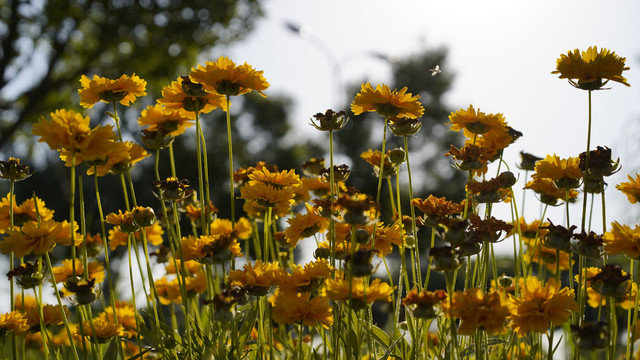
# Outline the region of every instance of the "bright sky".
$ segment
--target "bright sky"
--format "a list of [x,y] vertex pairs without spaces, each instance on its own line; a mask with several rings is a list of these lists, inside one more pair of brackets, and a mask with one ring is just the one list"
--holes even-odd
[[[367,54],[377,52],[398,58],[441,46],[449,47],[448,64],[441,64],[443,72],[455,72],[454,86],[446,100],[453,110],[472,105],[488,113],[503,113],[511,126],[524,133],[524,137],[507,150],[505,157],[514,171],[521,150],[541,156],[556,153],[562,157],[576,156],[586,150],[587,92],[575,89],[552,74],[559,55],[576,48],[583,50],[592,45],[608,48],[626,59],[631,70],[624,73],[632,87],[610,82],[611,90],[595,92],[593,96],[592,146],[606,145],[612,148],[614,157],[620,157],[623,167],[619,174],[609,178],[607,196],[609,216],[631,224],[637,219],[628,215],[633,206],[613,186],[640,170],[640,162],[634,154],[639,150],[636,140],[640,132],[640,44],[637,40],[640,29],[640,2],[629,0],[604,3],[600,1],[520,1],[502,0],[480,1],[429,1],[331,0],[321,1],[271,0],[265,2],[265,17],[247,40],[215,55],[229,54],[236,62],[246,62],[263,71],[271,86],[267,93],[285,93],[296,100],[293,118],[299,131],[314,133],[308,123],[311,115],[334,106],[341,97],[330,94],[336,87],[331,64],[332,59],[338,62],[341,75],[340,83],[369,81],[373,84],[389,81],[390,72],[386,63]],[[286,21],[311,29],[311,35],[305,38],[285,28]],[[564,222],[563,208],[551,211],[553,221]],[[538,215],[539,209],[531,207],[526,213],[529,221]],[[430,76],[428,70],[437,64],[424,64],[424,77]],[[572,222],[578,222],[579,212],[577,208],[572,213]],[[506,208],[499,213],[510,216]],[[600,214],[597,201],[595,213]]]

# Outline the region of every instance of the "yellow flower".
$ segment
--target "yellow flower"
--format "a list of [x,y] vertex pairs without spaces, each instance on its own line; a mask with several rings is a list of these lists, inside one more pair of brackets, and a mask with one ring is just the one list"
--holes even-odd
[[146,95],[145,89],[146,87],[146,82],[134,74],[130,77],[124,74],[119,79],[113,80],[95,75],[90,80],[87,76],[83,75],[80,80],[82,88],[78,90],[80,97],[80,105],[86,108],[92,108],[94,104],[100,101],[109,102],[118,102],[123,105],[128,106],[138,97]]
[[622,253],[632,259],[640,259],[640,226],[637,225],[633,230],[629,226],[620,224],[615,220],[611,225],[611,230],[604,234],[603,238],[604,244],[604,250],[613,255]]
[[263,71],[258,71],[245,62],[243,65],[237,65],[227,57],[222,56],[215,62],[205,62],[204,66],[200,65],[196,68],[191,69],[190,77],[192,81],[203,85],[205,90],[222,95],[241,95],[250,92],[254,90],[264,97],[266,97],[262,91],[267,89],[270,85],[265,79],[263,75]]
[[101,343],[105,343],[115,336],[124,336],[124,329],[122,325],[118,323],[108,321],[100,317],[98,317],[91,320],[87,320],[82,323],[82,333],[79,327],[76,332],[77,335],[83,335],[89,338],[92,342]]
[[[172,303],[181,304],[183,300],[182,299],[180,287],[180,281],[177,277],[169,282],[165,276],[155,282],[158,294],[160,298],[160,303],[164,305],[168,305]],[[202,273],[198,273],[195,277],[187,276],[184,281],[188,297],[194,296],[197,294],[201,294],[205,292],[207,287],[206,276]]]
[[[97,176],[104,176],[110,173],[113,173],[112,170],[116,169],[115,173],[119,173],[124,170],[123,166],[125,166],[130,158],[128,142],[122,143],[124,142],[114,141],[110,149],[104,153],[103,159],[107,161],[97,162],[92,166],[88,166],[86,173],[88,175],[92,175],[97,172]],[[67,162],[69,158],[68,155],[61,155],[61,159],[66,162]]]
[[[536,263],[540,266],[545,265],[549,271],[556,273],[557,269],[557,250],[545,246],[539,241],[536,243],[531,244],[525,249],[524,258],[527,263]],[[559,262],[560,270],[568,270],[570,265],[570,257],[569,253],[560,250],[560,257]]]
[[[159,246],[163,241],[162,235],[165,233],[158,221],[149,227],[145,227],[144,229],[147,242],[155,246]],[[118,228],[114,228],[109,230],[108,238],[109,240],[109,246],[111,250],[115,250],[118,246],[127,245],[127,240],[128,234],[117,229]],[[142,230],[138,230],[133,233],[135,241],[139,242],[142,241]]]
[[141,127],[148,126],[146,129],[152,131],[159,131],[166,135],[177,136],[185,132],[187,128],[193,126],[194,124],[189,117],[182,116],[179,111],[172,112],[168,112],[162,104],[157,104],[154,106],[149,106],[141,112],[138,123]]
[[[43,316],[43,320],[45,327],[48,325],[63,325],[63,314],[59,306],[55,305],[44,304],[42,307]],[[36,305],[29,308],[23,309],[29,327],[31,331],[40,331],[40,319],[39,310]],[[67,305],[63,306],[65,316],[69,318],[69,311],[66,306]]]
[[240,245],[238,243],[236,237],[230,234],[217,234],[209,236],[203,235],[197,238],[191,235],[187,237],[183,237],[181,242],[183,257],[182,261],[195,260],[202,263],[214,264],[221,263],[232,260],[235,257],[242,256]]
[[272,285],[278,285],[286,278],[287,274],[278,264],[278,262],[267,263],[257,260],[254,265],[250,263],[244,265],[243,270],[235,270],[229,272],[227,280],[231,286],[238,286],[245,287],[249,294],[259,296],[266,295]]
[[426,199],[416,198],[412,199],[411,204],[413,206],[424,213],[426,217],[427,217],[433,221],[427,225],[431,226],[435,225],[434,221],[442,220],[447,218],[452,215],[463,213],[463,205],[448,200],[444,197],[439,198],[432,195],[429,195]]
[[67,156],[75,153],[77,158],[75,164],[85,161],[91,161],[103,159],[104,154],[108,152],[112,142],[116,137],[111,125],[101,126],[91,129],[89,125],[91,119],[71,110],[60,109],[50,114],[51,120],[46,120],[42,117],[39,122],[33,125],[32,130],[33,135],[40,136],[39,142],[46,142],[50,148],[55,150],[62,149]]
[[212,222],[210,227],[212,235],[218,234],[231,235],[233,231],[235,231],[237,238],[243,240],[250,238],[253,230],[251,224],[247,218],[242,217],[236,221],[235,228],[233,228],[231,221],[227,219],[217,218]]
[[28,330],[29,328],[25,314],[20,311],[15,311],[15,310],[8,313],[0,314],[0,339],[10,331],[19,332],[23,332]]
[[123,326],[123,336],[130,338],[137,335],[136,318],[137,310],[130,304],[123,301],[117,301],[115,310],[113,306],[106,307],[103,312],[97,316],[108,323],[115,323],[115,316],[117,312],[118,323]]
[[279,189],[271,185],[263,183],[257,183],[253,185],[244,185],[241,189],[241,198],[246,200],[245,204],[243,208],[247,213],[255,217],[260,217],[265,215],[267,208],[272,208],[272,215],[283,216],[288,214],[291,206],[295,204],[294,197],[295,194],[293,188],[287,187]]
[[535,166],[535,171],[532,176],[533,179],[552,179],[558,187],[564,189],[578,187],[579,181],[583,176],[583,174],[579,167],[579,159],[575,157],[570,157],[566,159],[562,159],[555,155],[547,155],[544,159],[537,162]]
[[309,292],[300,293],[293,291],[278,291],[273,300],[271,300],[273,305],[272,313],[274,321],[280,324],[294,324],[298,323],[312,327],[321,326],[328,329],[333,323],[333,314],[327,298],[323,297],[316,297],[312,298]]
[[575,87],[585,90],[598,90],[610,80],[621,83],[628,86],[627,79],[622,76],[622,72],[629,69],[625,64],[626,59],[619,56],[610,50],[602,48],[599,52],[596,46],[591,46],[585,51],[581,51],[577,49],[570,51],[565,55],[563,54],[557,59],[556,70],[551,72],[553,74],[560,74],[559,78],[566,78]]
[[[558,188],[555,184],[553,180],[549,179],[538,178],[530,181],[525,185],[524,189],[530,189],[540,195],[540,200],[544,203],[552,206],[556,205],[557,201],[562,201],[566,200],[567,194],[566,190]],[[568,197],[569,203],[577,200],[578,192],[574,190],[569,190]]]
[[519,336],[524,336],[531,331],[539,333],[546,333],[550,325],[558,326],[566,322],[571,315],[571,311],[578,311],[578,305],[574,299],[574,291],[566,287],[561,289],[561,284],[556,282],[554,278],[550,278],[544,286],[537,277],[527,277],[524,288],[522,286],[520,297],[510,296],[509,311],[510,327],[517,332]]
[[[64,259],[61,266],[53,267],[53,276],[56,283],[63,282],[73,276],[72,259]],[[100,284],[104,280],[105,272],[103,265],[98,262],[94,261],[88,263],[87,271],[90,279],[94,279],[96,284]],[[83,263],[80,259],[76,259],[75,264],[75,274],[80,275],[84,274],[84,267]]]
[[458,332],[463,335],[472,335],[476,329],[481,329],[491,335],[505,333],[506,329],[504,325],[506,317],[509,313],[508,307],[502,303],[501,295],[497,292],[483,293],[479,288],[468,288],[463,292],[457,291],[453,294],[452,303],[450,306],[445,302],[445,311],[449,316],[461,319]]
[[[386,226],[381,222],[376,223],[375,240],[374,249],[382,256],[390,255],[393,250],[392,243],[400,247],[404,242],[406,234],[403,227],[399,221],[397,221],[390,225]],[[359,245],[359,249],[366,249],[370,248],[371,243]],[[373,233],[373,224],[366,227],[368,233]]]
[[[550,224],[546,222],[542,223],[539,219],[529,223],[525,221],[524,217],[520,217],[519,222],[520,231],[522,236],[523,241],[529,246],[533,246],[536,239],[544,239],[548,231],[547,227]],[[509,233],[509,236],[517,232],[517,228],[515,223],[516,222],[512,223],[513,227]]]
[[623,182],[617,185],[616,186],[616,190],[617,189],[624,193],[628,198],[629,202],[633,204],[637,203],[640,198],[640,174],[636,174],[635,179],[628,175],[629,182]]
[[285,170],[278,172],[271,172],[266,166],[253,170],[248,176],[249,180],[247,185],[255,185],[260,183],[273,186],[278,189],[286,187],[290,187],[299,186],[301,183],[299,175],[296,174],[294,170]]
[[478,110],[476,110],[471,104],[467,110],[461,109],[449,116],[449,123],[447,123],[453,131],[459,131],[464,129],[474,134],[483,134],[488,132],[491,130],[505,130],[506,123],[502,113],[494,114],[487,114]]
[[303,266],[296,264],[292,264],[292,274],[288,276],[284,283],[279,286],[284,287],[293,287],[302,292],[307,291],[315,291],[323,284],[324,280],[331,276],[331,274],[335,269],[330,265],[326,259],[320,259],[308,263]]
[[[202,91],[195,96],[185,93],[185,87],[192,82],[187,83],[183,77],[178,77],[177,81],[173,81],[170,85],[166,86],[162,89],[162,97],[156,101],[160,104],[164,106],[164,111],[171,113],[178,112],[183,117],[194,119],[196,110],[200,113],[208,113],[217,108],[221,108],[226,111],[226,102],[224,97],[220,95]],[[196,107],[196,101],[198,106]]]
[[438,314],[438,310],[434,307],[447,298],[446,292],[444,290],[428,291],[423,291],[419,292],[415,288],[408,292],[406,296],[403,300],[403,305],[409,309],[415,318],[435,318]]
[[[51,220],[46,221],[41,221],[40,225],[33,221],[26,222],[20,231],[14,230],[9,230],[5,233],[9,234],[0,242],[0,251],[7,254],[13,251],[16,257],[22,257],[30,254],[39,255],[43,255],[57,244],[67,246],[71,245],[71,232],[70,225],[66,220],[61,223]],[[81,234],[74,232],[74,246],[82,242],[83,239]],[[78,230],[78,224],[74,222],[74,230]]]
[[307,210],[307,214],[295,213],[292,218],[291,216],[287,221],[289,225],[285,230],[287,241],[292,247],[296,246],[299,240],[312,236],[317,233],[323,232],[327,230],[330,220],[319,215],[314,211],[312,206],[308,204],[305,204]]
[[360,92],[356,96],[351,105],[352,112],[356,115],[362,114],[364,112],[375,111],[382,116],[387,117],[404,117],[414,119],[423,115],[424,109],[419,100],[419,95],[414,96],[410,93],[406,93],[408,87],[404,87],[398,91],[397,89],[391,90],[386,84],[378,84],[374,90],[370,83],[366,83],[361,86]]
[[[37,221],[38,217],[37,216],[39,214],[41,221],[47,221],[53,218],[54,211],[47,208],[45,202],[39,198],[35,197],[37,204],[38,214],[36,212],[36,208],[33,197],[28,198],[22,204],[18,205],[14,194],[12,201],[13,206],[14,226],[18,228],[28,221]],[[0,234],[5,233],[5,231],[9,229],[10,223],[10,199],[8,193],[0,202]]]
[[355,308],[361,308],[377,300],[390,302],[392,298],[393,288],[379,279],[375,279],[365,287],[361,278],[354,277],[350,286],[348,279],[326,279],[326,289],[327,297],[333,300],[343,301],[350,300],[350,304]]
[[[369,149],[361,154],[360,157],[372,166],[377,178],[380,174],[380,166],[383,160],[381,151],[377,150],[373,150]],[[393,163],[390,159],[390,150],[385,154],[384,159],[383,172],[382,176],[386,178],[387,177],[392,176],[396,174],[398,169],[396,164]]]

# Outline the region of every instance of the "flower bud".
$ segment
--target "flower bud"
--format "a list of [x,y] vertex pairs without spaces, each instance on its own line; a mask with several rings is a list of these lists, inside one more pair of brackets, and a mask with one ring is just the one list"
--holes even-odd
[[155,214],[152,208],[148,207],[144,207],[138,206],[132,211],[132,215],[133,221],[136,225],[142,228],[149,227],[155,223],[156,219]]

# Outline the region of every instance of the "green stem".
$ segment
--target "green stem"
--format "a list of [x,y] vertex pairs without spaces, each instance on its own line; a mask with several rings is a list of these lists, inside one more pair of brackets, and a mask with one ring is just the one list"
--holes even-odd
[[413,250],[414,255],[415,253],[415,270],[414,270],[417,274],[417,282],[418,290],[421,291],[422,289],[422,275],[420,259],[419,244],[417,233],[416,218],[415,213],[415,209],[412,203],[413,197],[413,190],[411,170],[409,156],[408,141],[407,136],[404,136],[404,148],[406,152],[406,162],[408,175],[409,195],[409,199],[411,219],[411,231],[413,236],[415,240],[415,244]]
[[[15,180],[10,180],[9,203],[9,218],[10,222],[9,226],[9,230],[13,230],[14,226],[14,216],[13,205],[15,185]],[[15,311],[15,296],[14,281],[12,276],[9,280],[10,282],[10,311]],[[17,360],[17,346],[15,332],[11,332],[11,342],[12,354],[13,360]],[[15,263],[15,255],[13,251],[11,251],[9,257],[9,270],[13,270]],[[37,202],[34,198],[34,201],[37,205]]]
[[590,146],[591,138],[592,114],[592,101],[591,97],[593,92],[590,89],[588,92],[588,118],[587,141],[587,147],[585,159],[585,170],[584,193],[585,195],[583,199],[583,210],[581,228],[582,231],[585,231],[585,224],[587,208],[587,200],[586,193],[587,195],[586,187],[587,179],[589,175]]
[[[335,199],[335,189],[334,158],[333,134],[333,130],[329,130],[329,135],[330,164],[329,170],[330,178],[330,214],[334,213],[333,212],[333,203]],[[330,259],[331,266],[335,268],[336,257],[335,238],[336,233],[335,230],[335,219],[330,215],[329,222],[329,229],[330,251],[331,252]],[[331,276],[335,279],[335,273]]]
[[227,128],[228,144],[229,163],[230,197],[230,201],[231,217],[232,227],[236,228],[235,227],[235,201],[233,171],[233,159],[232,136],[231,126],[230,109],[230,95],[226,95],[226,102],[227,106],[226,113]]

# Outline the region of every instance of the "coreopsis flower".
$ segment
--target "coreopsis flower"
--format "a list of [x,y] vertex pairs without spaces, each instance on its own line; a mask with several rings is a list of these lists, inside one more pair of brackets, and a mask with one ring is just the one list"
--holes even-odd
[[101,126],[91,129],[89,125],[91,119],[71,110],[60,109],[50,114],[50,120],[45,120],[44,117],[37,123],[32,126],[32,133],[40,137],[39,142],[46,142],[51,149],[58,150],[69,155],[73,154],[81,161],[91,161],[103,159],[104,154],[108,152],[116,135],[113,131],[111,125]]
[[434,270],[443,272],[450,271],[454,270],[460,267],[464,262],[464,260],[458,250],[450,246],[443,246],[441,247],[434,247],[429,249],[429,255],[431,259],[431,265]]
[[87,320],[82,323],[82,332],[79,327],[76,333],[78,335],[83,335],[89,338],[90,341],[101,344],[107,342],[115,336],[124,336],[124,329],[122,325],[118,323],[108,321],[102,318],[98,317],[91,320]]
[[560,201],[564,201],[568,199],[569,203],[577,200],[578,192],[572,189],[561,189],[556,186],[552,179],[537,178],[530,181],[525,185],[524,189],[529,189],[537,193],[540,197],[540,201],[547,205],[554,206]]
[[545,227],[549,232],[543,237],[543,244],[547,247],[558,250],[566,252],[571,252],[571,240],[573,232],[578,226],[573,225],[568,228],[564,227],[560,225],[554,225],[549,218],[548,220],[550,224]]
[[636,174],[635,179],[628,175],[629,182],[623,182],[617,185],[616,186],[616,190],[617,189],[627,195],[629,202],[633,204],[637,203],[640,199],[640,174]]
[[279,189],[287,187],[294,187],[300,185],[300,177],[295,172],[295,170],[284,170],[279,172],[275,171],[270,171],[268,167],[264,166],[251,171],[248,176],[248,185],[264,184],[272,186]]
[[[518,223],[522,237],[524,243],[532,247],[535,243],[535,240],[539,238],[544,238],[548,232],[547,226],[550,224],[546,222],[543,223],[540,219],[535,220],[531,223],[527,223],[523,216],[519,218]],[[511,235],[516,232],[517,228],[515,223],[512,223],[513,227],[508,235]]]
[[117,102],[125,106],[129,106],[133,102],[139,97],[145,96],[146,82],[134,74],[132,76],[124,75],[117,79],[113,80],[95,75],[90,79],[83,74],[80,80],[81,86],[78,92],[80,96],[80,106],[87,108],[91,108],[99,101],[108,102]]
[[20,230],[6,230],[7,236],[0,241],[0,252],[7,254],[13,251],[16,257],[22,257],[30,254],[39,255],[43,255],[57,244],[65,246],[75,246],[83,241],[82,235],[76,232],[78,228],[78,224],[74,222],[74,238],[72,243],[71,236],[71,229],[70,225],[66,220],[61,223],[52,220],[42,221],[38,226],[38,222],[30,221],[24,224]]
[[[73,272],[72,259],[63,259],[62,265],[53,268],[53,277],[56,283],[64,282],[74,276],[84,274],[84,263],[79,259],[75,259],[75,273]],[[102,283],[105,277],[105,270],[103,265],[96,261],[87,263],[87,271],[90,279],[94,279],[97,284]]]
[[299,292],[314,292],[321,287],[324,282],[324,280],[330,277],[332,272],[335,270],[326,259],[319,259],[304,265],[292,264],[292,272],[280,286],[281,288],[286,287],[293,287]]
[[482,181],[478,181],[472,179],[468,181],[466,186],[468,193],[472,195],[477,202],[482,203],[495,203],[504,200],[506,194],[499,190],[508,189],[515,184],[516,180],[514,174],[508,171],[502,173],[497,177],[493,179]]
[[476,110],[471,104],[468,109],[461,109],[449,116],[449,121],[450,129],[454,131],[459,131],[465,129],[474,134],[483,134],[494,129],[504,129],[505,125],[505,120],[502,114],[487,114],[478,110]]
[[[198,228],[202,226],[202,208],[198,202],[189,202],[183,201],[180,203],[181,207],[179,210],[185,213],[186,217],[192,221]],[[210,224],[216,220],[217,220],[215,214],[219,212],[219,209],[213,205],[214,204],[209,200],[209,206],[205,207],[205,219],[208,215]],[[195,195],[195,191],[191,194]]]
[[317,296],[312,298],[311,293],[307,292],[300,293],[295,291],[278,291],[271,301],[273,307],[272,312],[273,320],[279,324],[302,324],[311,327],[321,326],[327,329],[332,325],[334,320],[332,311],[327,298]]
[[[169,305],[173,303],[177,304],[181,304],[183,301],[180,288],[180,282],[181,280],[176,277],[172,281],[168,281],[166,277],[162,277],[155,282],[156,289],[159,297],[160,303],[164,305]],[[205,292],[207,287],[206,276],[201,272],[195,275],[195,277],[191,276],[184,277],[184,285],[186,289],[188,297],[192,297],[197,294],[201,294]]]
[[158,103],[158,104],[148,106],[146,109],[142,110],[140,117],[138,119],[138,124],[142,127],[147,126],[146,130],[153,131],[158,131],[167,136],[174,137],[180,135],[186,131],[186,129],[194,125],[194,122],[188,117],[181,115],[179,111],[173,112],[168,112],[163,105]]
[[549,179],[553,180],[557,187],[563,189],[569,189],[578,188],[580,179],[583,177],[583,173],[579,166],[580,160],[574,157],[570,157],[566,159],[562,159],[555,155],[548,155],[542,160],[537,162],[535,168],[535,173],[531,176],[535,179]]
[[242,256],[241,249],[236,237],[234,234],[217,234],[209,236],[205,235],[198,237],[192,235],[182,238],[181,244],[183,257],[182,261],[194,260],[206,264],[214,264],[223,263],[231,260],[236,257]]
[[622,72],[629,69],[625,64],[626,59],[619,56],[610,50],[602,48],[599,52],[596,46],[591,46],[585,51],[581,51],[577,49],[570,51],[566,54],[561,54],[557,61],[556,70],[551,72],[553,74],[560,74],[559,78],[568,80],[574,87],[585,90],[596,90],[600,89],[610,80],[629,86],[627,79],[622,76]]
[[414,119],[422,116],[424,112],[424,108],[419,101],[419,95],[413,95],[407,92],[407,86],[399,90],[395,89],[392,92],[386,84],[377,84],[375,90],[369,82],[361,84],[361,90],[356,96],[351,105],[351,110],[356,116],[365,112],[375,111],[380,115],[384,117],[404,117]]
[[[554,273],[558,271],[557,262],[558,256],[557,250],[548,247],[539,242],[527,246],[524,253],[524,258],[527,263],[536,263],[540,266],[545,266],[550,271]],[[568,270],[570,265],[570,254],[561,250],[559,253],[559,271]]]
[[[609,291],[615,294],[613,297],[616,306],[626,310],[632,309],[636,306],[635,302],[636,294],[638,287],[636,283],[629,280],[629,275],[623,270],[613,267],[606,268],[588,267],[582,271],[582,282],[586,285],[587,295],[587,304],[593,308],[598,308],[607,304],[607,299],[612,297],[601,293],[602,290]],[[574,277],[575,282],[580,284],[580,277],[578,273]],[[623,294],[623,290],[626,290]]]
[[491,129],[482,134],[475,134],[465,129],[463,131],[464,135],[468,138],[464,145],[476,145],[482,148],[493,152],[494,154],[490,161],[495,161],[503,154],[503,150],[520,138],[523,134],[509,126],[505,125],[504,127]]
[[309,201],[312,196],[316,198],[323,198],[328,196],[331,192],[331,188],[329,182],[322,177],[318,176],[312,177],[305,177],[301,178],[301,185],[296,188],[296,192],[297,198],[299,198],[303,201]]
[[606,264],[597,274],[587,279],[590,283],[590,285],[595,291],[604,296],[619,298],[627,294],[630,288],[631,284],[630,276],[623,271],[620,266],[612,264]]
[[156,196],[161,199],[167,201],[179,201],[187,198],[192,195],[193,191],[189,186],[189,181],[186,179],[179,179],[176,177],[169,177],[161,181],[154,181],[154,185],[158,190]]
[[416,134],[420,130],[422,126],[422,122],[416,118],[400,117],[390,117],[389,120],[389,127],[393,134],[397,136],[408,136]]
[[[195,84],[186,76],[179,77],[169,85],[162,88],[162,97],[156,101],[164,107],[164,111],[171,113],[178,112],[180,116],[187,118],[195,118],[195,112],[204,113],[208,113],[217,108],[221,108],[226,111],[226,103],[224,97],[220,95],[204,91],[201,84]],[[194,87],[199,89],[194,91]]]
[[510,301],[508,304],[510,314],[508,318],[510,322],[509,327],[513,329],[520,336],[526,336],[529,332],[546,333],[550,325],[557,326],[561,325],[569,319],[571,312],[578,310],[578,305],[574,298],[574,291],[566,287],[561,288],[561,283],[556,282],[552,277],[543,285],[537,277],[527,277],[525,281],[525,285],[521,288],[519,297],[510,296]]
[[[179,274],[181,271],[183,265],[181,260],[177,258],[172,258],[167,261],[167,265],[165,266],[165,270],[167,274]],[[194,260],[184,261],[184,267],[187,274],[193,275],[201,272],[202,266],[200,263]]]
[[321,131],[333,131],[342,129],[349,121],[345,111],[336,112],[328,108],[324,114],[318,113],[311,118],[311,125],[317,129]]
[[456,291],[453,295],[450,305],[444,302],[443,306],[446,314],[451,317],[459,318],[461,322],[459,326],[458,333],[464,335],[472,335],[476,329],[480,329],[491,335],[496,334],[502,334],[506,332],[505,324],[505,320],[509,313],[508,307],[503,302],[498,292],[483,293],[479,288],[468,288],[464,292]]
[[36,262],[28,262],[28,261],[16,266],[6,274],[9,279],[15,279],[16,282],[21,288],[26,289],[34,288],[39,285],[43,283],[46,278],[47,272],[47,268],[42,268],[37,265]]
[[424,319],[435,318],[438,314],[438,310],[437,305],[443,302],[443,301],[447,296],[445,290],[427,291],[425,290],[420,292],[415,288],[408,292],[406,296],[402,301],[405,307],[409,309],[415,318],[420,318]]
[[474,176],[484,175],[487,171],[487,166],[488,162],[492,161],[497,153],[494,149],[486,149],[476,145],[466,145],[460,149],[456,148],[453,144],[450,149],[444,156],[451,156],[459,162],[455,165],[461,170],[466,171],[473,171]]
[[329,219],[323,217],[316,213],[311,205],[305,204],[307,210],[307,214],[296,213],[286,221],[289,225],[285,230],[287,241],[294,248],[300,240],[312,236],[317,233],[323,232],[327,230],[329,223]]
[[[602,177],[609,176],[620,170],[620,159],[612,160],[611,153],[611,149],[605,146],[606,147],[597,146],[597,149],[589,151],[589,176],[601,178]],[[579,167],[582,172],[586,172],[586,152],[579,153]]]
[[301,167],[304,175],[312,177],[319,175],[321,170],[325,168],[325,162],[324,158],[316,158],[314,157],[304,162]]
[[192,68],[189,76],[193,82],[202,84],[206,91],[213,93],[232,96],[245,94],[254,91],[258,92],[261,96],[266,97],[263,91],[267,89],[270,85],[263,76],[263,71],[256,70],[246,62],[242,65],[237,65],[227,57],[222,56],[215,62],[205,62],[204,66],[200,65],[196,68]]
[[473,240],[479,243],[490,242],[494,243],[499,241],[503,233],[508,234],[512,229],[513,225],[507,223],[494,217],[491,217],[487,219],[483,219],[475,214],[469,214],[470,225],[468,230],[469,232],[468,236]]
[[[368,224],[363,227],[356,228],[356,241],[360,250],[370,250],[381,256],[388,256],[393,250],[392,245],[401,246],[405,245],[406,233],[404,227],[398,220],[392,224],[386,225],[381,221],[374,224]],[[336,224],[336,240],[349,242],[351,234],[351,227],[344,224]],[[375,227],[375,239],[372,235],[374,233],[374,225]]]
[[463,213],[463,207],[461,204],[450,201],[443,197],[438,198],[430,194],[426,199],[416,198],[412,199],[411,204],[413,206],[424,213],[426,225],[432,227],[437,226],[438,223],[445,219],[447,219],[451,216]]
[[578,241],[573,244],[573,249],[581,255],[591,259],[597,259],[601,258],[603,247],[604,241],[604,237],[595,233],[596,232],[591,231],[587,233],[583,231],[580,233],[573,234],[573,238]]
[[127,338],[131,338],[137,335],[136,318],[137,310],[130,304],[124,301],[117,301],[114,308],[112,305],[104,309],[104,311],[98,314],[98,318],[102,319],[108,323],[116,323],[116,313],[117,315],[117,321],[123,328],[123,336]]
[[[20,204],[17,203],[15,194],[11,200],[8,193],[0,202],[0,235],[10,228],[10,202],[13,206],[13,217],[14,227],[19,228],[28,221],[37,221],[39,216],[41,221],[47,221],[53,219],[54,211],[47,208],[45,202],[36,196],[34,201],[34,197],[30,197]],[[36,213],[36,202],[38,211]]]
[[377,204],[370,196],[352,191],[345,192],[341,192],[340,197],[333,203],[333,209],[342,213],[341,221],[348,224],[355,225],[366,225],[372,222],[376,218],[378,208]]
[[250,166],[246,168],[241,168],[234,172],[234,183],[240,187],[241,187],[250,181],[249,175],[255,171],[260,170],[264,172],[262,169],[266,167],[270,173],[279,173],[277,165],[267,163],[263,161],[258,161],[255,166]]
[[234,227],[231,221],[228,219],[217,218],[213,220],[210,226],[210,231],[212,235],[219,234],[226,235],[230,235],[234,232],[238,239],[245,240],[250,238],[252,234],[253,230],[252,226],[249,220],[244,217],[240,217],[236,222]]
[[[376,177],[380,177],[380,166],[383,160],[380,150],[374,150],[376,151],[370,149],[362,153],[360,157],[372,166]],[[384,161],[382,177],[386,178],[394,175],[397,173],[398,169],[397,165],[392,162],[390,158],[390,150],[384,156]]]
[[[89,162],[84,162],[88,165],[87,175],[93,175],[96,171],[99,177],[109,174],[121,174],[130,169],[132,169],[135,164],[151,156],[143,147],[131,141],[127,141],[123,142],[114,142],[108,152],[105,153],[102,161],[93,163]],[[69,156],[66,154],[61,154],[60,158],[65,161],[69,161]],[[66,165],[69,166],[68,162]]]
[[111,213],[106,216],[105,221],[109,224],[116,226],[119,231],[126,233],[132,233],[140,229],[139,225],[134,222],[134,219],[131,211],[125,211],[123,214],[122,210],[118,210],[118,214],[114,213]]
[[[142,231],[145,231],[146,241],[157,247],[162,244],[164,231],[159,223],[156,222],[152,225],[143,229],[140,229],[132,233],[133,235],[133,239],[137,242],[141,242],[143,239]],[[127,244],[129,233],[121,231],[117,228],[113,228],[108,231],[109,246],[112,251],[119,247]]]
[[640,226],[636,225],[633,229],[627,225],[623,225],[615,221],[611,223],[611,230],[604,234],[603,238],[604,246],[604,250],[611,255],[619,254],[621,253],[632,259],[640,259]]
[[365,287],[362,278],[351,278],[351,286],[348,279],[335,278],[337,279],[327,279],[325,283],[327,297],[333,300],[342,301],[349,301],[349,305],[355,309],[365,308],[369,304],[377,300],[390,302],[392,298],[393,288],[388,284],[379,279],[375,279]]
[[246,200],[243,209],[250,215],[256,217],[261,217],[266,214],[268,208],[272,208],[272,215],[280,216],[284,216],[288,214],[291,208],[295,203],[294,197],[295,193],[292,187],[278,188],[274,186],[259,182],[253,185],[246,184],[240,188],[241,198]]
[[531,171],[535,170],[535,163],[543,159],[541,158],[536,156],[522,151],[520,152],[521,158],[521,163],[519,164],[519,168],[524,170]]
[[227,278],[228,282],[231,286],[240,286],[246,289],[248,294],[258,296],[262,296],[267,294],[272,286],[280,284],[287,276],[286,272],[279,266],[278,262],[266,263],[258,260],[253,264],[249,263],[244,265],[243,270],[238,270],[230,271]]
[[25,179],[31,176],[35,171],[31,171],[30,167],[24,164],[21,164],[19,158],[10,157],[8,161],[0,161],[0,178],[12,181],[20,181]]
[[[69,317],[69,311],[66,305],[63,307],[64,313],[60,310],[60,307],[56,305],[44,304],[42,308],[43,321],[45,328],[57,325],[63,325],[63,316]],[[22,309],[25,313],[30,332],[37,332],[42,330],[40,320],[39,310],[37,306]]]
[[17,332],[26,332],[29,328],[24,312],[14,310],[8,313],[0,314],[0,339],[12,331]]

